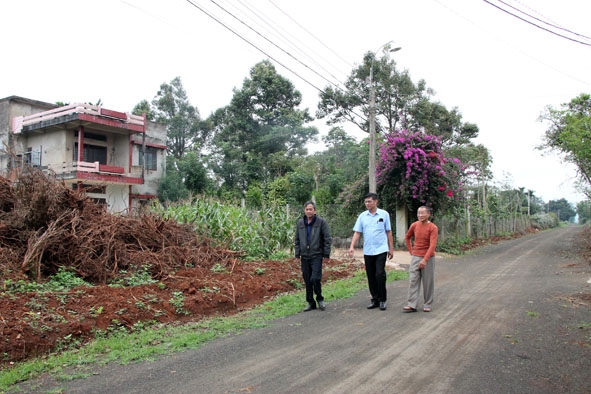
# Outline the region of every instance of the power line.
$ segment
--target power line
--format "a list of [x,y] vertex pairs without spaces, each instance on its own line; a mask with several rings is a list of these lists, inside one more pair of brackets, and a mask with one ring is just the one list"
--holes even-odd
[[514,17],[534,26],[542,30],[577,43],[588,46],[591,46],[591,43],[586,43],[558,33],[549,29],[543,27],[537,24],[519,16],[487,0],[483,0],[488,4]]
[[324,94],[324,91],[316,86],[312,83],[284,64],[272,56],[240,34],[230,27],[224,23],[219,19],[195,3],[191,0],[185,0],[190,4],[199,10],[218,23],[231,32],[269,58],[286,69],[311,86],[320,92]]
[[[191,0],[186,0],[186,1],[205,14],[230,31],[244,41],[277,63],[317,90],[321,93],[326,93],[324,90],[318,87],[308,80],[278,60],[233,29],[211,13],[206,10],[202,7],[196,4]],[[314,73],[342,92],[347,93],[344,89],[329,80],[285,50],[267,38],[240,19],[222,7],[213,0],[209,0],[213,3],[249,29],[277,48],[288,55]],[[365,117],[350,109],[349,112],[360,118],[363,121],[368,121]]]
[[265,36],[247,24],[242,20],[230,12],[220,5],[214,0],[209,0],[214,4],[240,23],[272,45],[276,48],[283,52],[290,57],[315,74],[330,84],[333,85],[340,90],[344,90],[342,88],[322,75],[305,63],[300,60],[290,53],[281,47],[276,44]]
[[[323,72],[331,77],[336,85],[341,85],[340,79],[335,76],[322,64],[315,59],[320,58],[326,63],[330,65],[328,61],[303,42],[296,36],[290,33],[288,29],[284,29],[285,25],[279,25],[277,19],[267,17],[263,12],[252,5],[248,5],[245,1],[239,0],[238,1],[249,13],[254,15],[259,20],[260,20],[272,30],[266,29],[271,35],[276,37],[286,46],[293,48],[298,54],[320,68]],[[227,2],[228,6],[237,0],[232,0]]]
[[526,15],[531,18],[539,21],[550,26],[569,33],[579,37],[581,37],[591,41],[591,37],[586,36],[572,31],[562,27],[558,25],[554,22],[550,21],[550,19],[544,16],[535,10],[523,4],[518,1],[515,1],[518,3],[539,15],[550,22],[540,19],[525,12],[501,0],[498,0],[499,2],[504,4],[511,8],[515,9],[517,11]]

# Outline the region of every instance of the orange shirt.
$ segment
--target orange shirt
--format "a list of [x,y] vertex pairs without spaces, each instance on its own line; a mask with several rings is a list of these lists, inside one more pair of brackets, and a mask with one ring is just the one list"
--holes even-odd
[[[405,237],[405,242],[408,250],[413,254],[411,255],[423,257],[427,260],[431,257],[435,256],[435,251],[438,235],[438,229],[436,225],[429,221],[425,223],[421,223],[420,221],[412,223]],[[414,237],[414,245],[410,242]]]

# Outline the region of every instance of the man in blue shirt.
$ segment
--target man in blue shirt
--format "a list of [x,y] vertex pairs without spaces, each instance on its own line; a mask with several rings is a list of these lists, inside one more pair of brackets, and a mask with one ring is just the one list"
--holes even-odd
[[362,234],[363,236],[363,248],[365,267],[371,299],[371,303],[366,307],[373,310],[379,306],[380,310],[386,310],[387,297],[386,288],[386,273],[385,269],[386,259],[390,259],[393,257],[394,247],[391,225],[390,216],[387,211],[377,208],[378,199],[378,195],[374,193],[368,193],[365,197],[364,201],[367,211],[362,212],[358,217],[353,229],[354,233],[348,253],[352,257],[354,252],[354,248]]

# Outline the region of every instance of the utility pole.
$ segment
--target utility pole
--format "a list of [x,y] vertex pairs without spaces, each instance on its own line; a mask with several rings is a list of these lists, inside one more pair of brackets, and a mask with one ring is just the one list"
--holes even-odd
[[[383,48],[392,43],[392,41],[390,41],[378,48],[373,54],[370,67],[369,82],[370,95],[369,112],[369,132],[370,136],[369,159],[369,192],[376,193],[377,188],[376,179],[376,118],[375,87],[373,79],[373,72],[374,60],[378,51]],[[388,51],[393,52],[399,51],[402,47],[396,47]]]

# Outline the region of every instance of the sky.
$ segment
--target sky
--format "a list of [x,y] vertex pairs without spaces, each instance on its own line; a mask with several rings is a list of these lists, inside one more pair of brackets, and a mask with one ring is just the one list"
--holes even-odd
[[[481,133],[474,142],[488,147],[493,159],[494,185],[529,190],[546,202],[563,198],[574,204],[586,198],[575,189],[576,170],[555,154],[545,155],[534,147],[540,145],[547,125],[537,120],[546,106],[557,108],[583,93],[591,93],[591,27],[588,23],[591,7],[589,0],[301,0],[294,1],[277,0],[21,0],[1,2],[2,70],[0,74],[0,98],[14,95],[47,102],[96,102],[100,99],[106,108],[129,112],[140,100],[152,101],[161,84],[180,76],[189,99],[204,119],[217,109],[229,104],[235,88],[240,88],[254,64],[270,58],[280,74],[289,79],[302,94],[302,107],[315,113],[320,91],[328,86],[340,86],[368,51],[382,55],[381,47],[391,41],[402,50],[389,54],[400,71],[407,70],[415,83],[422,79],[436,94],[431,98],[450,109],[457,108],[466,122],[478,124]],[[342,124],[349,134],[359,140],[368,135],[352,124]],[[323,135],[331,128],[318,119],[314,124]],[[310,146],[311,151],[323,149],[322,142]],[[503,11],[499,7],[509,10],[522,20]]]

